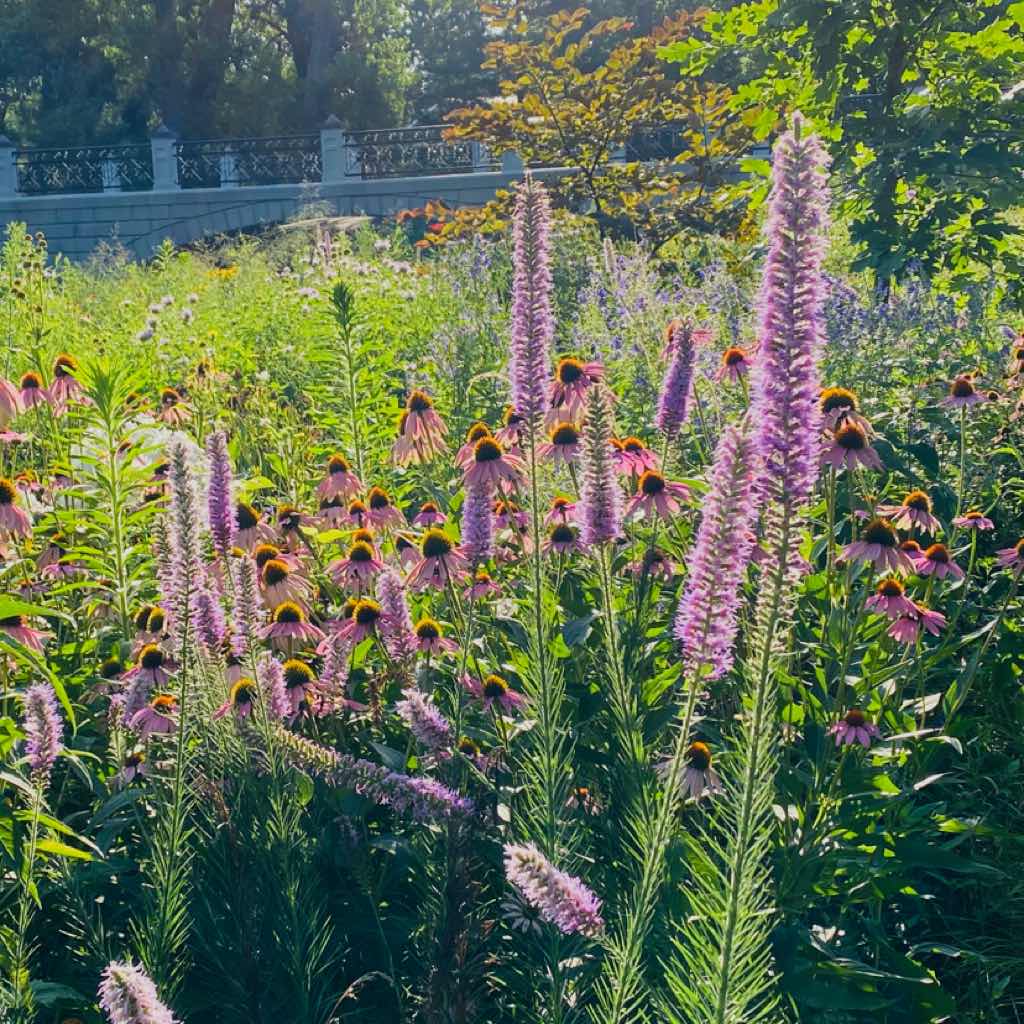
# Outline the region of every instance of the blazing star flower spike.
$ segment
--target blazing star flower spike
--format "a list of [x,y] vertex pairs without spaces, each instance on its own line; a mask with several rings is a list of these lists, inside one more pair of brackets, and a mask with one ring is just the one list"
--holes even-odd
[[36,784],[43,788],[48,784],[54,763],[62,747],[63,725],[54,691],[50,683],[39,683],[29,688],[24,697],[24,713],[22,728],[26,735],[25,752],[30,771]]
[[237,528],[236,512],[231,495],[233,475],[226,435],[222,430],[209,435],[206,448],[210,466],[208,493],[208,521],[215,552],[225,560],[234,545]]
[[160,1000],[154,983],[141,966],[137,966],[130,962],[112,961],[104,970],[98,992],[99,1002],[106,1015],[110,1024],[176,1024],[173,1014]]
[[505,844],[504,857],[506,876],[509,882],[529,905],[535,909],[543,920],[553,925],[566,935],[578,933],[593,938],[602,932],[604,923],[600,913],[601,901],[581,880],[554,867],[533,844],[520,845]]

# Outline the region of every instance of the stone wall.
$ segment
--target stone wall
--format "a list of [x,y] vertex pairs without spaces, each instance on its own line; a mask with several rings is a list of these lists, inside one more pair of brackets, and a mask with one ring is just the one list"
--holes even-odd
[[[148,259],[165,238],[180,246],[207,237],[280,223],[296,216],[305,207],[315,204],[337,215],[363,214],[383,217],[437,198],[452,207],[481,205],[493,197],[496,189],[509,187],[519,175],[501,170],[422,177],[348,180],[332,184],[280,185],[237,188],[156,190],[143,192],[110,192],[76,195],[13,196],[0,194],[0,215],[5,223],[24,222],[29,232],[43,231],[52,251],[75,261],[85,258],[101,243],[116,239],[139,259]],[[561,175],[559,168],[536,171],[539,178]]]

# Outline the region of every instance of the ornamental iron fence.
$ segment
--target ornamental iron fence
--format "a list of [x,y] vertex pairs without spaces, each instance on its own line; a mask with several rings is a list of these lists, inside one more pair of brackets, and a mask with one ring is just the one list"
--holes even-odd
[[61,194],[112,191],[143,191],[153,188],[153,168],[150,144],[134,145],[62,147],[16,150],[14,156],[17,192],[27,195]]
[[301,135],[229,140],[199,140],[178,142],[175,147],[178,181],[180,188],[219,188],[282,184],[320,183],[322,176],[321,140],[319,133]]

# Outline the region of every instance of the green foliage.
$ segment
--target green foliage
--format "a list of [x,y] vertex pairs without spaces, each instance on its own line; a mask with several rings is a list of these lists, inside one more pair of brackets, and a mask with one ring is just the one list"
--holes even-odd
[[[1019,178],[1024,166],[1018,128],[1024,115],[1024,7],[1009,0],[919,2],[915,0],[758,0],[708,15],[706,37],[677,41],[663,50],[666,57],[682,66],[683,73],[704,74],[716,70],[734,84],[733,109],[754,114],[759,138],[769,135],[782,108],[804,110],[830,141],[837,195],[859,253],[855,265],[871,269],[884,284],[923,265],[930,274],[947,273],[956,287],[994,272],[1018,296],[1024,268],[1019,224],[1011,212],[1020,202]],[[775,103],[765,109],[764,96],[775,96]]]

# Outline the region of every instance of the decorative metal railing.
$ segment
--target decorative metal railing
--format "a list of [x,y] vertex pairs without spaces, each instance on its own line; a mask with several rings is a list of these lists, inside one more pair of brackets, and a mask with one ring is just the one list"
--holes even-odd
[[478,145],[469,141],[447,141],[442,138],[443,124],[392,129],[355,131],[347,133],[346,146],[346,175],[368,179],[458,173],[489,169],[489,163]]
[[320,182],[322,177],[321,136],[316,134],[231,140],[202,140],[178,142],[175,146],[179,185],[183,188],[208,188]]
[[153,170],[150,144],[135,145],[68,147],[22,150],[16,151],[14,157],[18,192],[29,195],[115,191],[138,191],[151,189],[153,185]]

